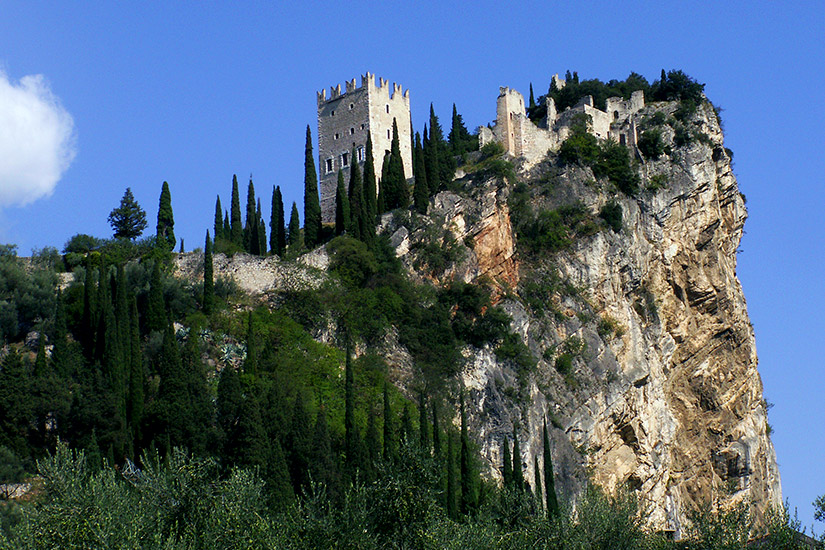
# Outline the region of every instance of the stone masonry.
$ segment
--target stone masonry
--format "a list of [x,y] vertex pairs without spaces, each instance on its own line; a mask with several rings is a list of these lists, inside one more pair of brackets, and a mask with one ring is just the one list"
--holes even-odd
[[409,90],[402,92],[402,87],[394,82],[392,89],[383,77],[376,86],[375,75],[368,72],[361,77],[361,86],[357,88],[355,79],[346,82],[344,93],[340,85],[330,88],[331,93],[328,99],[326,89],[317,93],[318,111],[318,145],[322,219],[324,223],[335,222],[335,196],[339,171],[343,169],[345,180],[349,184],[349,171],[353,162],[358,162],[362,168],[366,157],[365,149],[368,131],[372,138],[376,175],[379,179],[384,156],[390,152],[393,120],[397,122],[400,148],[406,178],[412,178],[411,120],[409,96]]
[[[644,107],[644,96],[642,91],[634,92],[629,100],[618,97],[608,98],[606,102],[606,112],[596,108],[592,96],[585,96],[573,107],[558,114],[553,98],[546,97],[547,116],[537,125],[527,117],[523,95],[508,87],[501,87],[497,102],[496,122],[492,128],[479,127],[480,146],[494,141],[500,143],[509,154],[524,158],[528,165],[534,164],[542,159],[548,151],[557,149],[570,133],[577,114],[584,114],[590,117],[589,131],[598,138],[615,140],[632,148],[637,142],[636,113]],[[565,86],[565,81],[554,75],[553,80],[559,88]]]

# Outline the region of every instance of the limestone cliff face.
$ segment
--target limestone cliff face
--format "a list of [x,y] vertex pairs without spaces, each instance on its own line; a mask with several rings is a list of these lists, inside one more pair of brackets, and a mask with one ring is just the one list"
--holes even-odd
[[[437,195],[429,211],[430,221],[418,227],[408,220],[385,220],[384,230],[392,232],[396,249],[414,276],[472,281],[484,276],[494,281],[504,308],[540,363],[527,380],[489,349],[469,350],[462,382],[470,390],[471,416],[493,476],[499,475],[503,440],[519,424],[523,465],[533,480],[533,457],[541,454],[541,426],[546,417],[552,435],[557,486],[573,503],[588,478],[610,490],[623,483],[637,490],[652,527],[681,532],[689,511],[702,504],[725,506],[746,499],[757,516],[782,501],[779,474],[767,427],[767,413],[757,366],[755,342],[736,268],[736,253],[747,214],[715,114],[707,103],[689,121],[692,132],[709,137],[676,148],[670,126],[661,128],[672,153],[641,164],[642,186],[657,181],[659,189],[643,190],[633,199],[615,192],[606,181],[596,181],[589,169],[556,166],[551,162],[518,175],[532,189],[533,208],[553,208],[578,201],[595,217],[609,199],[615,199],[623,209],[623,229],[618,234],[606,228],[574,240],[572,248],[546,257],[528,257],[517,252],[507,203],[513,187],[496,178],[476,179],[462,195],[446,192]],[[444,250],[456,249],[446,270],[432,272],[419,242],[434,231],[429,225],[437,226],[436,239]],[[554,366],[555,358],[573,342],[572,371],[563,376]],[[544,285],[547,308],[540,308],[528,298]],[[642,114],[659,110],[671,115],[676,105],[664,103],[647,106]]]

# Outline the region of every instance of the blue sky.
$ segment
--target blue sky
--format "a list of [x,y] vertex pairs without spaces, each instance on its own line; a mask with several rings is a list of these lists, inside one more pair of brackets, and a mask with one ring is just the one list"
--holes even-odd
[[[129,186],[147,212],[153,229],[162,181],[170,182],[178,238],[184,238],[187,250],[201,245],[211,223],[217,193],[227,206],[233,173],[244,186],[251,174],[266,209],[273,184],[281,185],[286,203],[301,202],[304,134],[307,123],[316,134],[316,91],[370,71],[410,89],[415,130],[421,130],[431,101],[446,130],[453,102],[470,128],[492,121],[499,85],[526,91],[532,81],[537,94],[546,88],[553,73],[576,69],[582,78],[623,78],[633,70],[655,80],[661,69],[681,68],[704,84],[710,100],[724,108],[726,143],[735,153],[735,169],[750,212],[738,268],[754,325],[766,397],[776,405],[769,414],[786,496],[807,526],[813,523],[811,501],[825,490],[823,400],[825,389],[822,267],[825,166],[823,74],[825,11],[821,2],[546,2],[402,3],[352,2],[232,3],[200,2],[49,2],[0,0],[0,94],[24,88],[36,94],[49,117],[39,127],[51,129],[51,134],[30,136],[44,150],[44,161],[24,164],[32,180],[19,187],[0,179],[0,242],[17,243],[25,256],[33,248],[62,245],[76,232],[110,237],[107,216]],[[19,143],[0,143],[0,178],[26,160],[19,152]],[[20,80],[29,75],[43,75],[43,80]],[[73,140],[61,139],[73,127]]]

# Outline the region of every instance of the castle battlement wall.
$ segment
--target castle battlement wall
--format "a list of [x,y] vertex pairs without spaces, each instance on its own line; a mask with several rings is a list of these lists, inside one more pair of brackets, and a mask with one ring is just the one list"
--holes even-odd
[[[617,97],[607,99],[605,112],[595,107],[593,96],[588,95],[581,98],[576,105],[558,113],[552,96],[545,99],[546,117],[538,126],[527,116],[523,95],[510,87],[501,87],[497,100],[496,121],[492,129],[479,128],[480,146],[494,141],[500,143],[508,154],[518,157],[522,157],[530,164],[538,162],[551,150],[557,150],[570,134],[577,115],[584,114],[590,118],[589,131],[598,139],[613,139],[627,146],[635,147],[637,140],[636,113],[644,107],[644,95],[642,91],[634,92],[629,100]],[[553,83],[557,90],[563,88],[567,83],[553,74]]]
[[318,111],[318,153],[321,196],[322,220],[326,223],[334,222],[335,208],[335,196],[338,172],[343,169],[346,182],[349,183],[349,170],[353,162],[363,163],[366,157],[365,149],[368,132],[371,136],[376,170],[379,179],[384,156],[391,148],[392,129],[393,119],[398,124],[399,142],[406,178],[412,178],[411,118],[409,90],[404,91],[401,85],[379,78],[377,84],[374,74],[368,72],[361,76],[361,83],[358,87],[354,78],[345,83],[343,93],[340,84],[330,88],[330,98],[325,89],[317,93]]

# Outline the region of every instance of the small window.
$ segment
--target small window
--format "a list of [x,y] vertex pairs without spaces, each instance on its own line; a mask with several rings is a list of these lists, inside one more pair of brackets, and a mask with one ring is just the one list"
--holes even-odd
[[333,164],[333,160],[333,158],[326,159],[326,172],[328,173],[332,172],[334,167]]
[[334,136],[334,140],[338,140],[339,138],[339,133],[335,133]]
[[618,120],[619,118],[619,113],[618,111],[614,111],[614,120]]
[[357,158],[359,162],[361,162],[365,161],[365,156],[364,147],[358,147],[357,150]]
[[348,153],[343,153],[341,156],[341,163],[342,167],[346,167],[349,165],[348,160]]
[[365,125],[363,122],[360,126],[360,129],[363,130],[365,129]]
[[388,104],[386,106],[386,113],[389,113],[390,112],[390,108]]
[[330,116],[335,116],[335,110],[332,110]]
[[354,135],[355,133],[355,129],[354,127],[350,129],[350,135]]
[[349,108],[351,111],[354,107],[354,104],[352,103],[349,104]]
[[388,129],[387,132],[387,139],[391,139],[391,130]]

